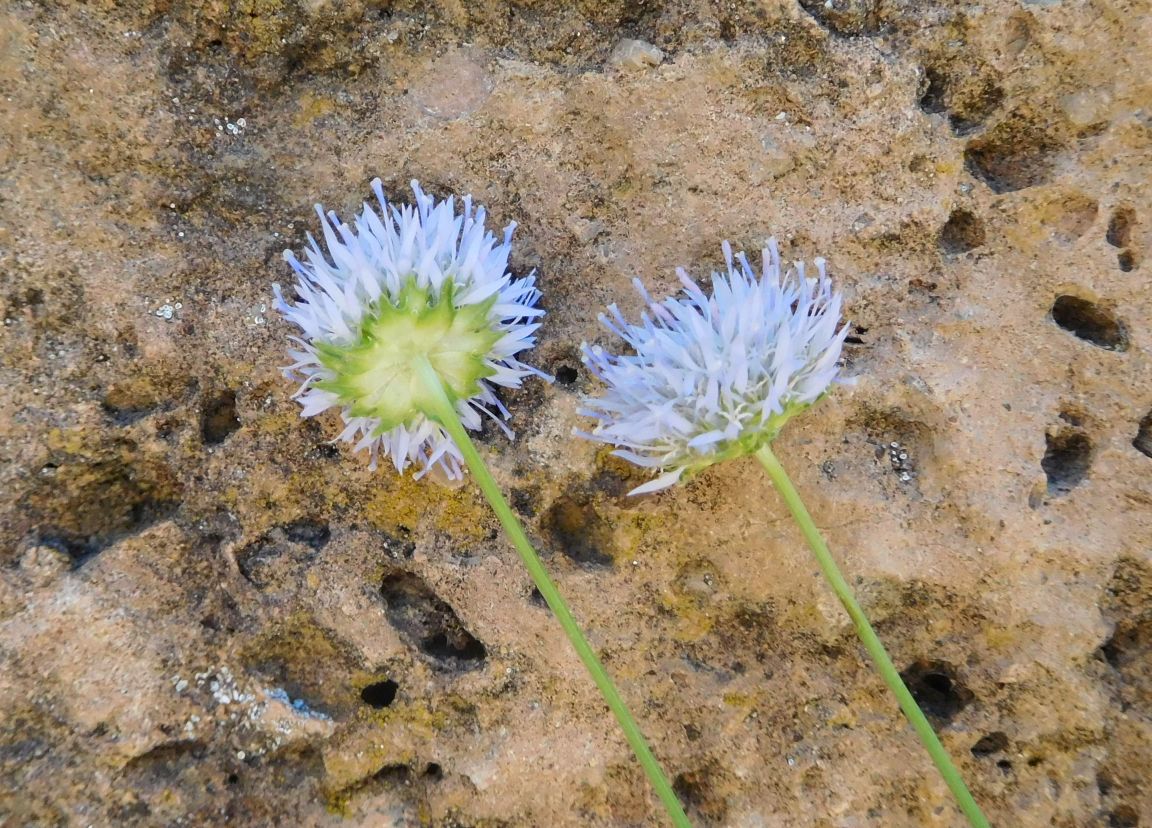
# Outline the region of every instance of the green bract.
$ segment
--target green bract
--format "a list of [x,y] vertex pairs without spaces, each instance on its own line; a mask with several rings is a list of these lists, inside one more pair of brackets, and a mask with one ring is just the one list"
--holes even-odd
[[395,305],[383,297],[369,308],[361,320],[356,341],[346,345],[316,343],[320,363],[334,375],[315,386],[336,395],[351,417],[371,417],[379,421],[374,433],[379,434],[412,421],[417,414],[428,414],[430,404],[413,364],[424,358],[431,364],[453,399],[467,399],[480,392],[480,381],[496,373],[487,357],[504,333],[494,329],[490,316],[497,299],[495,295],[484,301],[459,307],[454,304],[455,284],[446,280],[437,296],[411,278],[402,287]]

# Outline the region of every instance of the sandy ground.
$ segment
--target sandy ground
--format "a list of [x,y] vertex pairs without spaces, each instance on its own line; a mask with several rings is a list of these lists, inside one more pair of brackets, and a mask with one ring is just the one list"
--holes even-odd
[[962,819],[864,657],[774,492],[753,462],[732,462],[658,497],[623,497],[643,476],[570,435],[580,394],[595,389],[575,355],[581,340],[605,340],[595,315],[609,301],[637,310],[629,280],[640,273],[658,296],[674,290],[677,264],[703,277],[721,262],[720,241],[754,251],[773,233],[789,258],[828,257],[854,324],[846,370],[859,379],[792,425],[776,445],[898,662],[996,826],[1144,826],[1152,812],[1152,261],[1152,16],[1147,2],[991,1],[981,5],[886,2],[397,2],[110,0],[0,3],[0,824],[15,826],[621,826],[661,824],[658,807],[628,749],[475,490],[413,483],[327,444],[336,421],[302,422],[279,374],[289,327],[269,312],[271,282],[290,279],[280,251],[301,246],[316,200],[347,214],[366,198],[374,175],[399,199],[413,177],[437,195],[472,193],[498,226],[518,221],[513,271],[537,270],[549,314],[533,361],[562,380],[506,395],[519,439],[485,432],[482,446],[700,826],[958,826]]

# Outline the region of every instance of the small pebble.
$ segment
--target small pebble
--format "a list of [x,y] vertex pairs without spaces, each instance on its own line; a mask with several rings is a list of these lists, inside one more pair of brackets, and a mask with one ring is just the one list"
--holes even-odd
[[664,52],[652,44],[642,40],[625,38],[619,41],[613,50],[608,60],[608,65],[627,70],[639,70],[660,65],[664,59]]

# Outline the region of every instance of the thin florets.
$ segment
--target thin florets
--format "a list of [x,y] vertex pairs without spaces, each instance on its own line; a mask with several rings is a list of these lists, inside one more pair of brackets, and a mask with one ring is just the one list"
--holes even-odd
[[633,281],[648,308],[637,325],[628,323],[614,304],[599,320],[630,347],[632,353],[614,354],[597,345],[582,345],[583,362],[606,386],[602,396],[586,398],[580,413],[598,420],[591,432],[577,435],[616,446],[614,454],[640,466],[663,471],[659,477],[631,492],[637,494],[662,489],[719,460],[751,453],[775,437],[786,421],[818,400],[837,377],[842,345],[848,329],[840,324],[842,300],[826,274],[824,259],[815,259],[817,278],[807,278],[803,262],[783,271],[775,239],[764,248],[762,273],[757,274],[742,253],[734,258],[728,242],[722,245],[728,272],[712,276],[712,293],[707,296],[682,268],[677,271],[684,288],[680,296],[654,302],[638,279]]
[[379,203],[379,213],[367,202],[351,228],[318,205],[327,254],[310,234],[303,263],[290,250],[283,254],[298,275],[295,302],[286,301],[279,285],[273,285],[278,311],[302,330],[289,354],[294,361],[283,373],[301,384],[295,395],[306,418],[336,407],[346,426],[336,439],[352,443],[357,451],[368,451],[372,469],[381,454],[391,458],[398,472],[415,464],[418,477],[435,470],[452,480],[462,477],[462,454],[441,426],[427,417],[419,379],[411,371],[414,359],[427,360],[437,372],[466,427],[477,431],[484,413],[512,437],[505,423],[510,415],[494,393],[494,386],[516,388],[528,374],[545,375],[518,360],[516,355],[535,344],[534,334],[545,311],[535,306],[540,297],[533,274],[515,280],[507,269],[514,223],[505,228],[502,243],[485,228],[485,212],[464,196],[458,213],[453,197],[437,203],[413,181],[415,207],[389,205],[378,178],[371,183]]

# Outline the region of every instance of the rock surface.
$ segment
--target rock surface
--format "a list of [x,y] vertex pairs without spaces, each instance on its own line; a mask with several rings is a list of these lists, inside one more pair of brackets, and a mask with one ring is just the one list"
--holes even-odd
[[[608,301],[638,310],[629,279],[640,273],[655,294],[676,290],[675,265],[703,276],[721,262],[720,241],[753,251],[774,233],[788,258],[824,256],[846,293],[853,326],[847,369],[860,378],[789,428],[777,445],[881,633],[996,826],[1142,826],[1152,812],[1152,302],[1147,272],[1152,230],[1152,86],[1148,4],[831,2],[512,3],[141,0],[0,5],[0,823],[16,826],[659,825],[658,803],[477,492],[403,480],[328,445],[335,423],[301,421],[281,376],[287,327],[269,314],[270,282],[289,278],[279,254],[313,228],[312,202],[355,210],[375,175],[400,199],[414,177],[435,194],[472,193],[498,226],[518,221],[513,270],[538,272],[549,313],[534,360],[561,381],[506,396],[520,437],[484,433],[483,447],[700,826],[957,826],[962,820],[861,653],[777,498],[752,462],[725,464],[666,494],[632,501],[623,494],[643,478],[590,445],[572,441],[578,395],[594,388],[575,355],[580,340],[605,340],[594,318]],[[622,40],[650,43],[664,61],[636,72],[615,71],[609,57]]]

